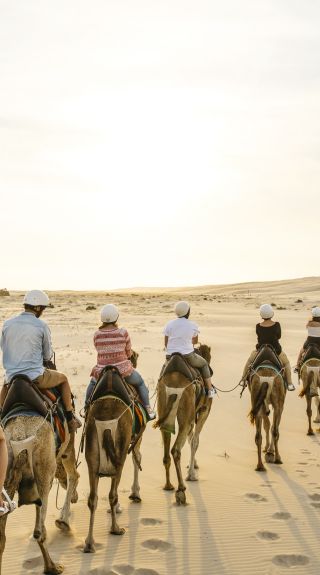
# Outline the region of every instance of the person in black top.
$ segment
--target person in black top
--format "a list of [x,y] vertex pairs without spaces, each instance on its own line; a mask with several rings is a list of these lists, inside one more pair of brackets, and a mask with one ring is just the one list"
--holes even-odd
[[258,340],[256,346],[256,350],[253,351],[247,361],[243,371],[242,380],[245,381],[248,375],[248,371],[249,367],[254,360],[261,347],[267,344],[272,346],[285,370],[285,378],[288,390],[293,391],[295,387],[292,382],[291,371],[291,367],[288,359],[285,353],[283,352],[279,341],[281,337],[281,327],[279,322],[274,322],[271,318],[273,317],[274,313],[272,306],[268,304],[263,304],[260,308],[260,314],[263,321],[256,325],[256,332]]

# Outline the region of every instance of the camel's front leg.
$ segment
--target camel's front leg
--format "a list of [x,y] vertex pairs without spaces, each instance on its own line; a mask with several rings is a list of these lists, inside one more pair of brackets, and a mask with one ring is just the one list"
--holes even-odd
[[98,498],[97,494],[98,490],[99,476],[90,468],[88,463],[89,473],[90,492],[88,500],[88,506],[90,510],[90,521],[88,534],[85,542],[84,553],[95,553],[95,548],[93,536],[93,532],[95,513],[97,505]]
[[174,486],[172,484],[170,480],[170,472],[171,460],[170,449],[171,437],[171,433],[164,430],[161,430],[163,440],[164,452],[163,463],[165,467],[166,477],[166,481],[165,485],[163,489],[166,490],[174,490]]
[[55,521],[56,526],[62,530],[69,530],[70,528],[69,517],[70,519],[70,507],[71,503],[76,503],[78,496],[77,491],[77,487],[79,479],[79,474],[76,468],[76,462],[75,455],[74,446],[73,442],[71,446],[62,456],[62,462],[66,472],[68,481],[67,490],[65,499],[63,507],[61,511],[60,518]]
[[175,464],[178,482],[178,487],[176,491],[176,501],[178,505],[182,504],[186,504],[186,497],[185,492],[186,488],[183,480],[181,468],[181,451],[187,439],[188,432],[189,426],[185,426],[184,428],[180,429],[176,440],[171,451]]
[[117,491],[118,487],[121,477],[122,469],[122,465],[118,471],[116,476],[112,477],[111,484],[111,488],[109,494],[109,500],[110,504],[111,512],[112,523],[110,531],[111,534],[122,535],[126,532],[124,528],[120,528],[117,522],[116,517],[118,501],[118,495]]
[[257,415],[255,421],[256,427],[255,442],[257,446],[258,454],[258,463],[256,469],[258,471],[264,471],[266,470],[263,464],[262,459],[262,435],[261,431],[262,427],[262,419],[261,415]]
[[136,503],[142,502],[141,501],[140,495],[139,474],[142,458],[141,454],[140,449],[142,438],[141,437],[134,448],[132,455],[134,470],[134,477],[133,484],[131,488],[131,493],[129,498]]

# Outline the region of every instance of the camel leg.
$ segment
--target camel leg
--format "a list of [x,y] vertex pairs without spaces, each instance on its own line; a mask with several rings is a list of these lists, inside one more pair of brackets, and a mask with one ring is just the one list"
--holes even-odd
[[306,395],[307,407],[306,411],[308,419],[308,430],[307,435],[314,435],[311,422],[312,416],[312,399],[310,396],[309,392],[307,392]]
[[276,464],[282,464],[282,462],[280,454],[278,450],[279,433],[279,429],[282,412],[282,407],[280,411],[280,409],[274,409],[273,423],[272,428],[272,433],[274,440],[275,455],[274,462]]
[[44,494],[39,484],[38,486],[39,493],[42,500],[42,506],[37,508],[37,513],[36,526],[39,525],[40,527],[40,531],[34,531],[34,536],[38,544],[42,554],[44,562],[44,573],[47,575],[58,575],[62,573],[64,569],[62,565],[54,563],[51,558],[48,551],[47,546],[45,542],[46,536],[45,522],[47,510],[48,497],[50,489],[50,485]]
[[70,530],[69,517],[70,519],[70,505],[78,500],[77,487],[79,479],[79,473],[77,472],[76,465],[74,447],[73,444],[71,449],[68,448],[67,452],[62,456],[62,462],[66,472],[67,473],[68,483],[66,495],[63,507],[61,511],[60,518],[55,521],[57,527],[62,530]]
[[112,477],[111,482],[111,488],[109,494],[109,499],[111,511],[112,524],[111,526],[110,533],[116,535],[122,535],[126,532],[124,528],[120,528],[117,522],[116,518],[118,499],[118,495],[117,491],[118,487],[121,477],[122,471],[122,466],[116,476]]
[[0,518],[0,575],[1,575],[1,569],[3,553],[5,548],[6,538],[5,532],[7,517],[7,515],[6,515]]
[[181,468],[181,451],[187,439],[189,427],[190,426],[179,428],[179,432],[176,440],[172,448],[171,453],[175,464],[178,481],[178,488],[176,491],[176,501],[178,505],[182,504],[186,504],[186,496],[185,494],[186,488],[183,480]]
[[89,475],[90,491],[88,499],[88,506],[90,510],[90,521],[88,534],[85,542],[84,553],[95,553],[95,548],[93,536],[93,532],[95,513],[97,505],[98,498],[97,494],[98,490],[99,477],[94,471],[89,468]]
[[207,410],[200,413],[196,424],[194,430],[193,434],[191,434],[191,438],[190,442],[191,452],[188,472],[186,480],[189,481],[197,481],[198,479],[195,471],[198,467],[195,458],[196,452],[198,448],[199,444],[199,437],[202,429],[207,418],[209,414],[209,410]]
[[266,436],[266,443],[265,447],[264,452],[270,453],[270,420],[268,416],[264,414],[263,419],[263,424]]
[[174,486],[172,484],[170,480],[170,468],[171,462],[170,449],[171,437],[171,433],[163,430],[161,430],[163,440],[164,450],[163,465],[164,463],[166,474],[166,483],[163,489],[166,490],[174,490]]
[[256,471],[264,471],[266,470],[263,464],[262,459],[262,435],[261,431],[262,425],[262,416],[258,414],[255,420],[256,427],[255,442],[257,446],[258,454],[258,463],[256,469]]
[[141,502],[140,492],[139,477],[139,472],[140,470],[139,465],[141,465],[142,456],[141,455],[140,449],[142,438],[142,436],[134,448],[135,456],[132,452],[132,457],[134,469],[134,477],[133,484],[131,488],[131,493],[129,497],[133,502],[137,503]]

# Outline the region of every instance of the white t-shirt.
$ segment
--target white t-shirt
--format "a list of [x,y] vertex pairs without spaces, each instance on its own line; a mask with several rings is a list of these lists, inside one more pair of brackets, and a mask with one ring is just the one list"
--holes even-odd
[[194,347],[192,343],[192,338],[198,335],[199,331],[198,325],[186,318],[179,318],[170,321],[165,327],[163,332],[165,336],[168,336],[167,355],[171,355],[173,353],[178,352],[184,355],[190,354],[194,351]]

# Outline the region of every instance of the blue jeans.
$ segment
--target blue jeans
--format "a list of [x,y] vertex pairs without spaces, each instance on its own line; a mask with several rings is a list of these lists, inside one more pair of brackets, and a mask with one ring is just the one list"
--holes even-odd
[[[142,402],[144,406],[149,406],[149,392],[141,375],[135,369],[131,375],[127,376],[124,378],[126,382],[136,387]],[[96,382],[97,381],[92,377],[87,388],[85,402],[87,402],[91,395]]]

